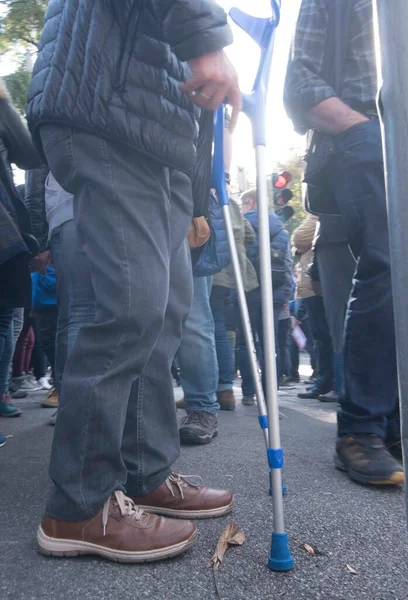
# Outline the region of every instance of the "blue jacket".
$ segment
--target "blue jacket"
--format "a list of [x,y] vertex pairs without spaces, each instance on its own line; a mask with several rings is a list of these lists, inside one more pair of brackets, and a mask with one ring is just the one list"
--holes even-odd
[[159,162],[189,174],[193,170],[195,163],[199,111],[189,96],[181,92],[179,85],[189,77],[189,68],[186,62],[203,54],[220,50],[233,41],[225,12],[212,0],[50,0],[46,11],[44,28],[41,36],[38,55],[28,93],[27,118],[35,139],[41,147],[38,129],[43,123],[61,124],[89,131],[94,134],[127,145]]
[[32,306],[34,309],[43,308],[51,306],[56,306],[57,302],[56,295],[56,273],[54,267],[46,266],[46,275],[36,272],[31,275],[32,281]]
[[[281,249],[285,256],[285,283],[280,287],[274,290],[273,299],[275,303],[283,304],[288,302],[292,298],[293,278],[293,265],[289,240],[289,234],[284,228],[281,220],[274,212],[269,212],[269,225],[271,241],[273,240],[274,244]],[[251,224],[257,236],[255,241],[248,249],[248,256],[255,267],[259,257],[258,213],[255,209],[246,213],[245,217]]]

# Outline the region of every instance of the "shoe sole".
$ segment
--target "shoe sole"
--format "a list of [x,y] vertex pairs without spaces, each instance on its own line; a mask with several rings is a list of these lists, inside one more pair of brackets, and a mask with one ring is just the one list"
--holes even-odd
[[6,443],[6,441],[0,443],[0,448],[4,447]]
[[320,397],[317,398],[320,402],[325,403],[339,403],[339,399],[323,399]]
[[159,549],[149,551],[131,552],[123,551],[102,546],[79,540],[59,539],[50,537],[45,534],[41,526],[40,526],[37,533],[37,540],[39,547],[41,553],[48,556],[61,557],[72,557],[90,555],[96,555],[115,562],[132,564],[153,562],[170,558],[177,556],[185,552],[195,543],[197,536],[196,530],[189,539],[174,545]]
[[236,407],[235,405],[231,406],[221,406],[220,404],[220,410],[229,411],[234,411]]
[[23,414],[22,411],[17,411],[17,412],[10,414],[0,414],[0,417],[7,418],[15,418],[19,417]]
[[138,504],[138,508],[142,509],[143,511],[173,518],[188,519],[190,520],[195,519],[205,519],[221,517],[231,512],[233,508],[233,500],[229,505],[213,509],[192,511],[194,510],[186,510],[170,509],[159,507],[146,506]]
[[45,408],[49,408],[58,409],[59,404],[51,404],[44,402],[42,404],[41,402],[41,407]]
[[348,467],[344,461],[339,455],[335,455],[334,460],[335,466],[340,470],[347,473],[349,477],[353,480],[363,484],[376,486],[399,485],[404,485],[404,472],[395,471],[392,475],[388,476],[378,476],[378,478],[374,478],[363,475]]
[[180,443],[184,445],[204,445],[209,443],[218,436],[218,431],[215,431],[212,435],[208,434],[204,436],[198,436],[196,432],[185,430],[187,431],[180,431]]

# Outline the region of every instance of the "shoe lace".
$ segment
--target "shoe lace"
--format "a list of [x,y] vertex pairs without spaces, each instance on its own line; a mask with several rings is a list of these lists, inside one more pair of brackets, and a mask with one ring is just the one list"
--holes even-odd
[[203,411],[190,411],[187,416],[182,419],[181,425],[193,424],[197,424],[203,426],[207,425],[206,424],[206,418],[207,414]]
[[136,506],[132,500],[121,491],[115,491],[108,499],[103,507],[102,516],[103,535],[106,536],[106,530],[108,521],[111,502],[113,506],[118,506],[120,513],[122,517],[134,517],[135,521],[140,521],[144,514],[144,511]]
[[173,487],[177,487],[182,499],[184,499],[184,490],[190,486],[197,488],[201,487],[202,483],[202,479],[200,476],[192,475],[183,475],[174,473],[169,476],[165,482],[166,487],[168,488],[174,498],[176,495]]

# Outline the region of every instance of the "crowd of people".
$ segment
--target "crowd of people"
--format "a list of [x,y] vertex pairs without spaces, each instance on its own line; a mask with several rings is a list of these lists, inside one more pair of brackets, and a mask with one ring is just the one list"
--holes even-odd
[[[190,519],[220,516],[233,509],[232,493],[208,488],[171,471],[181,444],[207,444],[218,435],[218,411],[254,405],[256,397],[223,222],[212,217],[208,206],[216,199],[209,185],[212,119],[202,118],[226,99],[233,109],[225,133],[225,173],[229,182],[234,129],[241,102],[236,73],[223,50],[233,40],[224,11],[209,0],[129,3],[118,11],[113,3],[92,8],[86,3],[51,1],[28,96],[27,116],[30,134],[3,86],[0,93],[0,417],[20,417],[23,413],[12,402],[38,389],[49,390],[43,406],[57,409],[50,422],[55,427],[49,472],[54,484],[37,537],[42,553],[61,556],[90,553],[125,562],[140,562],[173,556],[186,550],[196,540],[196,528]],[[276,359],[279,389],[289,389],[300,382],[299,354],[307,351],[314,372],[305,391],[297,389],[299,399],[339,403],[335,465],[363,484],[403,484],[388,238],[380,129],[375,101],[376,81],[371,0],[349,1],[349,9],[340,15],[334,2],[303,0],[287,72],[284,103],[297,131],[311,137],[306,174],[308,215],[290,237],[287,226],[288,211],[271,209],[269,216]],[[262,382],[265,373],[256,187],[230,200],[230,210]],[[339,84],[331,66],[339,44],[331,43],[339,19],[345,19],[344,63]],[[219,267],[203,275],[202,267],[210,239],[218,243]],[[323,144],[331,144],[330,160],[313,171],[312,165]],[[185,396],[176,405],[187,413],[178,425],[173,386],[181,384]],[[11,164],[26,171],[25,187],[15,187]]]

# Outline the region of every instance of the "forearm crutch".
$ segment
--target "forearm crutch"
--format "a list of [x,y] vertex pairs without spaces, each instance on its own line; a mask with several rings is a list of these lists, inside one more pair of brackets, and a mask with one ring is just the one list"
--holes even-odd
[[265,153],[266,146],[265,131],[265,107],[275,33],[280,17],[280,0],[271,0],[272,14],[271,18],[259,18],[248,15],[237,9],[232,9],[230,14],[234,21],[256,41],[261,49],[261,59],[251,94],[244,97],[244,111],[251,121],[253,132],[253,143],[256,155],[258,215],[259,229],[262,310],[263,316],[266,399],[266,404],[257,369],[255,349],[249,319],[236,248],[234,243],[224,176],[223,159],[223,144],[219,142],[223,135],[223,114],[218,110],[215,128],[214,170],[214,179],[224,211],[225,220],[230,243],[232,263],[237,276],[237,288],[245,335],[254,375],[261,424],[267,445],[267,457],[270,470],[274,512],[274,527],[268,564],[272,570],[281,571],[291,570],[294,565],[284,524],[282,478],[281,473],[283,465],[283,451],[281,447],[280,436],[274,324],[272,276],[271,268],[268,195],[267,191]]

